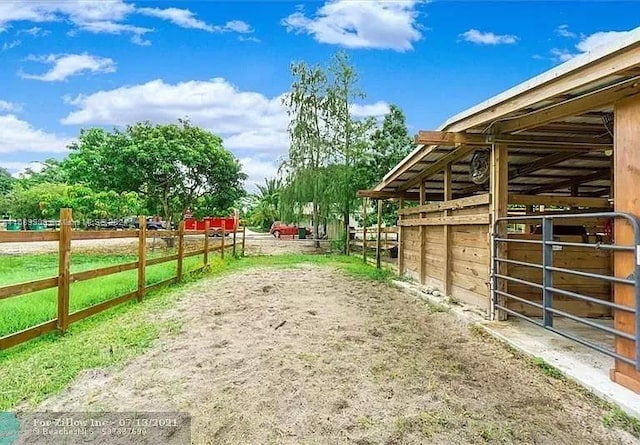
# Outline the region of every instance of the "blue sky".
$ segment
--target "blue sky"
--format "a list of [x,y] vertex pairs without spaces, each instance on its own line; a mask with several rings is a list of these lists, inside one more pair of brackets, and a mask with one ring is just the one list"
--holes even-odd
[[596,46],[620,38],[621,34],[640,25],[640,2],[504,2],[332,0],[307,2],[271,1],[159,1],[93,0],[25,1],[0,0],[0,165],[17,174],[32,162],[65,155],[67,145],[84,128],[94,126],[112,127],[147,120],[170,123],[183,116],[223,137],[226,147],[235,153],[249,175],[248,189],[275,173],[278,159],[287,152],[286,114],[280,101],[290,84],[289,63],[294,60],[325,63],[335,51],[346,49],[358,69],[367,98],[353,110],[353,114],[382,116],[393,102],[404,110],[411,130],[434,129],[450,116]]

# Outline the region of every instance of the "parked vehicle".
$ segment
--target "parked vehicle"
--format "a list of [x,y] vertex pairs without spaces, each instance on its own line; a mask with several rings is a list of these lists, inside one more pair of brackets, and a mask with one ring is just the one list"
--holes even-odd
[[293,236],[291,237],[299,236],[301,230],[305,230],[305,235],[311,233],[308,229],[304,228],[300,228],[296,225],[287,225],[279,221],[275,221],[272,225],[269,233],[276,238],[280,238],[282,236]]
[[209,223],[209,236],[222,236],[223,229],[226,237],[231,233],[238,231],[239,225],[239,220],[237,215],[233,215],[229,217],[206,217],[200,220],[197,220],[193,218],[184,218],[184,224],[185,230],[205,230],[205,225],[208,220]]

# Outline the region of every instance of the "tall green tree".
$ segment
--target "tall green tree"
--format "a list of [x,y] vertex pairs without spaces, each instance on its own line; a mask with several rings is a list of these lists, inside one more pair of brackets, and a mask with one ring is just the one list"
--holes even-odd
[[282,189],[281,183],[278,179],[273,178],[269,179],[265,179],[265,184],[257,184],[258,192],[252,195],[253,200],[253,204],[250,216],[251,223],[264,229],[269,228],[274,221],[280,219],[280,196]]
[[39,163],[41,168],[35,170],[30,167],[26,168],[19,176],[17,183],[21,188],[28,188],[42,183],[59,184],[66,183],[68,179],[66,172],[63,170],[61,162],[54,158],[50,158]]
[[288,156],[281,166],[281,172],[285,175],[287,184],[282,193],[282,202],[290,209],[296,206],[301,210],[307,202],[312,204],[312,214],[313,232],[317,248],[319,245],[320,207],[327,202],[324,191],[321,170],[330,158],[330,141],[328,124],[330,109],[327,91],[327,74],[320,65],[312,67],[303,62],[296,62],[291,65],[291,73],[294,80],[289,92],[283,99],[290,119],[289,127],[290,145]]
[[13,189],[14,188],[15,180],[8,170],[0,167],[0,217],[7,215],[9,212],[9,202],[8,197]]
[[76,182],[85,184],[97,191],[131,192],[137,193],[143,201],[148,212],[162,215],[168,221],[181,218],[184,211],[190,209],[196,214],[213,214],[225,212],[244,194],[242,183],[246,178],[237,159],[223,147],[221,138],[181,119],[177,124],[153,125],[148,122],[141,122],[122,130],[107,131],[96,128],[83,131],[78,141],[70,146],[71,152],[63,166],[69,177]]

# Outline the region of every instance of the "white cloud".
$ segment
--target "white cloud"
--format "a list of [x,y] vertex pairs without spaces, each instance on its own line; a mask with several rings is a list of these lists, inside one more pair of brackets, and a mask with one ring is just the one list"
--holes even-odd
[[576,46],[577,49],[582,52],[587,52],[592,50],[600,46],[607,44],[624,37],[630,33],[629,31],[617,32],[619,31],[609,31],[607,32],[597,32],[588,36],[582,38],[580,42]]
[[254,31],[249,24],[243,21],[239,20],[234,20],[226,23],[225,25],[216,27],[216,30],[226,32],[234,32],[242,34],[251,33]]
[[194,13],[187,9],[171,8],[162,9],[158,8],[140,8],[136,11],[141,14],[158,18],[169,21],[181,27],[208,31],[213,33],[214,27],[196,18]]
[[[66,99],[67,104],[78,108],[63,119],[62,123],[68,125],[89,125],[122,126],[144,120],[160,123],[174,122],[179,118],[188,117],[193,123],[222,136],[225,147],[233,152],[240,158],[249,177],[247,184],[249,188],[275,174],[278,158],[287,152],[289,145],[289,136],[287,130],[289,119],[282,103],[283,95],[268,97],[258,92],[242,91],[221,77],[205,81],[189,81],[171,84],[159,79],[138,85],[127,86]],[[380,101],[373,104],[358,104],[350,107],[354,117],[375,116],[385,115],[389,107],[387,103]]]
[[576,56],[577,54],[571,52],[571,51],[564,49],[552,48],[550,51],[553,60],[560,62],[564,62],[569,60]]
[[53,54],[43,57],[30,57],[27,59],[48,64],[53,65],[51,69],[45,73],[39,75],[23,73],[21,71],[20,76],[26,79],[45,81],[50,82],[63,81],[72,76],[88,72],[95,73],[111,73],[116,71],[116,64],[112,59],[93,56],[86,53],[81,54]]
[[274,162],[261,160],[251,157],[246,157],[239,160],[242,166],[242,171],[247,174],[248,178],[245,182],[245,187],[250,191],[256,191],[257,189],[256,184],[263,184],[265,179],[273,178],[276,177],[278,168]]
[[559,26],[558,26],[555,31],[557,35],[567,38],[576,38],[577,34],[573,32],[569,31],[569,29],[568,25],[564,24]]
[[19,104],[14,103],[2,100],[0,100],[0,112],[21,112],[23,107]]
[[45,132],[35,128],[29,123],[18,118],[15,115],[9,114],[7,115],[0,115],[0,153],[10,153],[14,154],[20,152],[49,153],[62,153],[67,151],[67,145],[71,143],[71,139]]
[[[552,48],[550,51],[551,59],[557,62],[565,62],[577,56],[582,53],[588,52],[598,47],[615,41],[625,37],[631,31],[608,31],[604,32],[597,32],[590,35],[580,35],[580,40],[575,46],[577,52],[566,49]],[[561,35],[559,30],[562,29],[568,33],[567,35],[562,35],[565,37],[577,37],[577,34],[568,32],[565,25],[563,25],[556,31]]]
[[314,17],[310,18],[305,15],[304,11],[300,10],[283,19],[281,23],[290,31],[312,35],[318,42],[338,45],[349,48],[389,49],[399,51],[405,51],[413,49],[413,43],[419,41],[422,37],[417,21],[418,15],[416,7],[420,2],[416,0],[394,1],[373,0],[365,1],[339,0],[330,0],[317,10]]
[[2,52],[7,51],[16,47],[18,46],[23,42],[20,40],[13,40],[15,41],[8,42],[4,42],[2,46]]
[[498,35],[491,32],[482,32],[476,29],[471,29],[459,35],[466,41],[471,42],[476,44],[487,45],[512,44],[516,44],[518,37],[514,35]]
[[16,34],[16,35],[27,34],[33,36],[33,37],[46,36],[50,34],[50,31],[46,30],[44,30],[39,27],[35,26],[31,28],[19,30]]
[[225,32],[230,31],[242,33],[251,32],[250,26],[240,21],[231,21],[224,25],[218,26],[211,26],[196,18],[194,13],[186,9],[172,8],[163,9],[157,8],[138,8],[132,3],[119,0],[31,0],[27,2],[12,1],[0,3],[0,31],[6,29],[12,22],[23,21],[39,23],[64,21],[70,23],[73,27],[73,32],[78,30],[94,33],[101,33],[118,35],[129,34],[133,43],[140,45],[150,45],[149,41],[142,37],[153,30],[129,24],[124,22],[129,16],[137,14],[151,16],[169,21],[184,28],[200,29],[212,32]]
[[375,117],[385,116],[390,110],[389,104],[383,101],[378,101],[377,103],[371,104],[366,105],[354,104],[350,106],[350,112],[354,118]]

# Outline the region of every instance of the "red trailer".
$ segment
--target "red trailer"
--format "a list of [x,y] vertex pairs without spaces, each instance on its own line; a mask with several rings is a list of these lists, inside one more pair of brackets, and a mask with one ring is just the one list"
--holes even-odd
[[239,219],[237,214],[227,217],[206,217],[200,220],[197,220],[193,218],[185,217],[184,222],[184,226],[185,230],[205,230],[206,221],[209,221],[209,236],[221,236],[224,228],[224,233],[227,234],[238,231],[239,225]]

